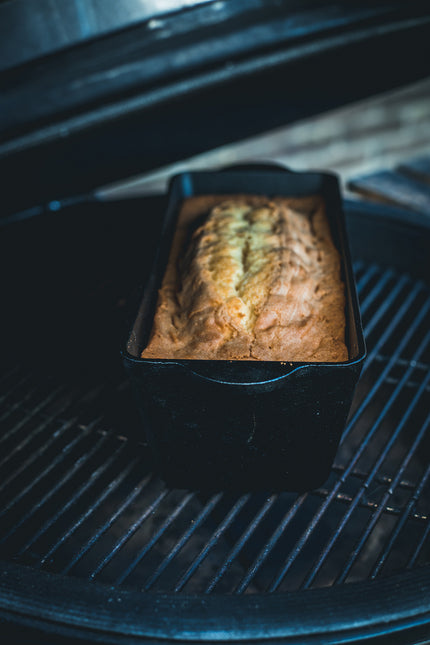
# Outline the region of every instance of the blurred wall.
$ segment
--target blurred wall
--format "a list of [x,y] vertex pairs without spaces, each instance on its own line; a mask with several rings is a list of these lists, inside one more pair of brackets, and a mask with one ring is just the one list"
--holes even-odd
[[394,167],[401,161],[430,153],[430,78],[423,82],[342,108],[236,144],[223,147],[134,179],[101,189],[98,193],[105,198],[115,198],[140,195],[165,190],[167,181],[171,175],[186,169],[199,168],[214,168],[234,163],[252,161],[276,161],[298,170],[311,169],[329,169],[339,173],[344,187],[347,180],[352,177],[378,169]]

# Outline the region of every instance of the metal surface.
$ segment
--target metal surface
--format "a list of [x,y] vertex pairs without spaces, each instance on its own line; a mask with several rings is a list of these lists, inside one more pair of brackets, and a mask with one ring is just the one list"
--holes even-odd
[[[255,0],[246,3],[228,0],[212,2],[138,23],[104,37],[95,38],[0,73],[0,173],[4,181],[2,213],[14,212],[88,192],[111,181],[116,181],[279,126],[428,76],[427,53],[430,25],[429,3],[419,0],[403,3],[371,2],[329,3],[318,0],[297,1]],[[26,191],[15,190],[25,176]]]
[[[44,363],[32,356],[31,349],[5,348],[1,379],[0,540],[3,563],[0,579],[0,616],[20,624],[117,643],[155,637],[169,640],[277,638],[290,642],[351,642],[372,636],[388,643],[409,642],[410,635],[429,636],[430,594],[428,579],[430,519],[429,414],[430,380],[430,289],[426,264],[412,262],[428,244],[429,230],[408,225],[404,216],[371,218],[372,210],[350,205],[348,218],[364,327],[369,351],[349,419],[329,480],[321,488],[306,494],[209,495],[169,489],[151,474],[151,462],[146,448],[140,441],[129,385],[124,381],[117,356],[103,337],[104,354],[111,358],[101,368],[84,347],[85,367],[69,351],[58,360],[44,350],[47,340],[37,335]],[[106,324],[121,315],[130,266],[117,271],[117,258],[107,253],[100,272],[98,257],[89,272],[83,250],[78,254],[86,273],[84,281]],[[136,202],[133,218],[123,205],[90,206],[82,211],[82,222],[93,222],[102,254],[110,236],[119,239],[113,221],[125,232],[132,231],[137,246],[150,253],[153,237],[141,236],[147,228],[140,212],[154,211],[156,202]],[[4,230],[3,240],[12,258],[21,236]],[[62,332],[67,340],[79,331],[66,315]],[[49,256],[53,251],[43,245],[43,228],[40,237],[33,234],[32,243]],[[378,248],[381,237],[386,244],[379,257],[372,259],[372,241]],[[402,259],[392,252],[400,239],[406,246]],[[31,278],[49,291],[37,275],[23,278],[32,290]],[[87,297],[78,290],[73,297],[72,308]],[[55,268],[62,281],[64,266],[58,261]],[[19,225],[37,230],[37,221]],[[99,229],[97,209],[106,228]],[[80,214],[69,214],[75,226]],[[84,328],[93,329],[89,317]]]
[[10,0],[0,5],[0,38],[2,55],[0,61],[0,71],[25,63],[67,47],[76,46],[87,40],[100,37],[140,22],[174,11],[209,2],[212,0],[123,0],[119,3],[113,0]]

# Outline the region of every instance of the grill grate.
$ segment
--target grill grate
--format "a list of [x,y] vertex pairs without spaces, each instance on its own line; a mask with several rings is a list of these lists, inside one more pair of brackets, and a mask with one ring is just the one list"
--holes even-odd
[[[117,367],[97,383],[69,381],[5,361],[1,378],[0,539],[3,558],[38,569],[145,591],[167,591],[208,594],[215,592],[236,594],[285,591],[330,586],[378,577],[430,561],[429,531],[430,471],[426,457],[429,452],[430,330],[430,290],[426,284],[394,269],[358,261],[355,270],[369,354],[330,478],[324,487],[306,494],[248,495],[219,494],[211,496],[167,489],[151,472],[147,448],[140,440],[129,389]],[[115,410],[128,410],[128,417],[119,417]]]

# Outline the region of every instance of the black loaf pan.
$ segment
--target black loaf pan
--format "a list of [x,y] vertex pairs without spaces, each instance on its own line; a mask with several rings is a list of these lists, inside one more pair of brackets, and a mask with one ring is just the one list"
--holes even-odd
[[[365,354],[365,347],[337,177],[327,173],[295,173],[278,168],[257,166],[218,172],[189,172],[174,177],[170,184],[169,199],[159,247],[151,274],[145,287],[139,310],[123,353],[124,364],[130,376],[158,471],[168,484],[178,488],[249,491],[303,491],[317,487],[327,479],[347,417]],[[185,198],[197,195],[238,193],[259,194],[269,196],[301,196],[320,194],[324,198],[333,238],[342,258],[342,275],[346,290],[346,340],[350,360],[340,363],[291,363],[244,361],[141,359],[140,354],[149,337],[159,288],[165,271],[176,221],[181,203]]]

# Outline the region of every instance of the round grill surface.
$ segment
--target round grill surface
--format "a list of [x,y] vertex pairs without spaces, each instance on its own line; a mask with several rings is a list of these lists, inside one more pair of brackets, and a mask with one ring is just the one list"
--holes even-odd
[[115,204],[88,204],[4,228],[1,246],[3,276],[8,276],[1,366],[0,457],[0,541],[1,547],[0,616],[10,622],[60,634],[110,642],[131,642],[155,638],[171,640],[237,640],[278,638],[288,642],[353,642],[365,637],[392,638],[409,633],[426,635],[430,618],[430,429],[430,341],[429,226],[393,210],[346,203],[347,219],[368,353],[345,432],[330,477],[322,488],[305,494],[203,494],[168,489],[151,471],[151,461],[119,358],[120,331],[132,293],[148,269],[164,203],[161,197]]

